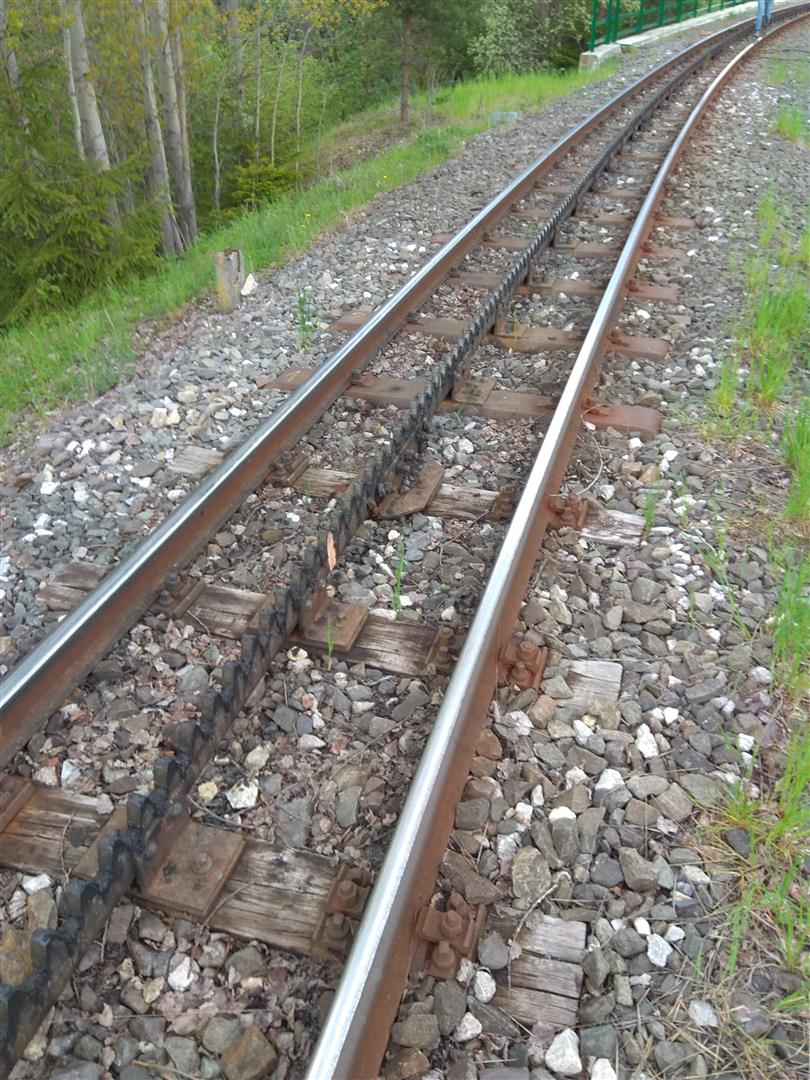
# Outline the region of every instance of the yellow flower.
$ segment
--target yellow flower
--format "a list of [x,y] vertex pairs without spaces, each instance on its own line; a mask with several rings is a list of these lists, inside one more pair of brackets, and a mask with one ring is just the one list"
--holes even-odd
[[386,180],[389,178],[388,175],[384,174],[383,175],[383,179]]

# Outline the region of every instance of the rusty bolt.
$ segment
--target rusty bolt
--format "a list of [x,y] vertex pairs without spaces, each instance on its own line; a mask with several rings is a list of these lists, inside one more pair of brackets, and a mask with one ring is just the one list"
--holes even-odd
[[518,663],[512,666],[508,674],[508,680],[510,684],[519,686],[523,689],[527,689],[532,677],[530,672],[526,666],[522,663]]
[[358,889],[357,885],[354,881],[347,879],[343,879],[338,884],[336,889],[339,900],[347,906],[351,906],[356,902],[358,895]]
[[528,663],[536,657],[537,648],[532,642],[524,640],[519,643],[518,652],[521,660]]
[[456,939],[463,931],[463,920],[460,914],[454,910],[450,910],[443,913],[440,920],[440,925],[442,933],[449,939]]
[[197,875],[202,876],[210,872],[213,866],[213,861],[207,852],[201,851],[194,856],[191,866],[192,872]]
[[447,942],[443,941],[436,944],[432,951],[431,958],[433,968],[438,974],[447,978],[452,978],[455,973],[457,965],[457,957],[452,947]]
[[329,946],[340,949],[344,947],[351,935],[351,926],[348,919],[342,914],[332,914],[326,920],[324,928],[324,937]]

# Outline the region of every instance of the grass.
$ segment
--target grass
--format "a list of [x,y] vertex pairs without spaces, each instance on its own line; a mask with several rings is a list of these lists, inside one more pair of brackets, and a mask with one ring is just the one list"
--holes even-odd
[[392,606],[397,618],[401,617],[403,611],[402,598],[402,580],[405,562],[405,547],[404,540],[400,540],[397,563],[395,570],[394,583],[394,592],[392,600]]
[[802,56],[793,61],[787,58],[776,58],[769,66],[766,78],[771,85],[780,86],[788,83],[800,90],[810,90],[810,60]]
[[805,108],[797,104],[783,102],[779,108],[775,124],[775,128],[778,133],[791,140],[810,147],[810,116]]
[[735,975],[743,938],[751,935],[756,924],[776,939],[782,965],[800,979],[799,987],[779,1003],[782,1009],[801,1008],[807,1004],[810,987],[810,896],[807,891],[805,862],[810,852],[810,728],[805,717],[800,717],[785,752],[782,773],[773,783],[769,791],[753,796],[748,776],[732,788],[715,826],[718,834],[730,828],[744,829],[748,837],[749,855],[735,857],[734,868],[739,875],[739,896],[730,913],[731,937],[727,965],[728,975]]
[[778,680],[793,698],[800,699],[810,688],[810,554],[806,553],[797,560],[795,556],[786,561],[783,578],[777,597],[773,623],[774,653]]
[[[352,165],[202,236],[182,260],[164,261],[158,272],[122,287],[109,287],[71,309],[34,320],[0,336],[0,444],[16,436],[20,425],[63,401],[91,399],[118,382],[138,351],[135,330],[139,322],[169,318],[185,303],[213,289],[213,253],[235,247],[245,253],[246,268],[254,272],[283,265],[379,193],[396,188],[445,161],[458,151],[464,139],[486,128],[489,112],[535,109],[610,73],[609,67],[595,73],[545,72],[493,79],[478,79],[437,91],[430,106],[425,95],[415,96],[412,112],[415,122],[405,139],[396,125],[394,102],[366,111],[330,133],[327,139],[346,150]],[[363,151],[352,142],[385,129],[385,143],[365,150],[367,160],[356,161]],[[310,312],[299,300],[299,327],[302,339],[312,331]]]
[[784,425],[782,436],[782,447],[786,463],[791,474],[791,480],[785,512],[785,517],[795,521],[810,521],[810,397],[805,397],[801,404],[787,419]]

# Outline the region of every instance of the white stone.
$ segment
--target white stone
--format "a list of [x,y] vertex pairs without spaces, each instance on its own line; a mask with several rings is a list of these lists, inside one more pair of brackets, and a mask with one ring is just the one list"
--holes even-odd
[[234,810],[248,809],[253,807],[257,804],[259,790],[258,784],[253,781],[240,780],[227,792],[226,797],[229,803]]
[[473,981],[473,992],[477,1000],[483,1003],[487,1003],[492,1000],[496,992],[496,983],[490,972],[483,970],[479,970],[476,974]]
[[325,741],[312,734],[307,733],[299,737],[298,745],[301,749],[312,750],[322,749],[325,745]]
[[674,707],[665,707],[663,710],[663,721],[668,727],[678,720],[680,714],[678,709]]
[[585,747],[588,741],[592,738],[594,733],[591,728],[580,719],[575,719],[573,724],[575,735],[575,740],[580,746]]
[[576,818],[576,814],[569,808],[565,806],[552,808],[548,816],[549,823],[553,823],[560,820],[573,820]]
[[647,956],[650,962],[654,965],[661,968],[665,967],[668,959],[673,950],[671,945],[659,934],[650,934],[647,940]]
[[644,758],[648,759],[659,756],[659,749],[655,737],[647,724],[641,724],[636,731],[635,743],[637,748]]
[[58,489],[60,485],[57,481],[45,481],[41,484],[40,493],[45,496],[53,495]]
[[240,290],[240,294],[244,297],[250,296],[254,292],[257,287],[256,279],[252,273],[249,272]]
[[621,774],[617,770],[608,768],[601,773],[595,785],[594,789],[595,793],[607,793],[620,787],[624,786],[624,780]]
[[617,1075],[609,1060],[605,1058],[600,1058],[595,1061],[591,1071],[591,1080],[617,1080]]
[[195,975],[192,968],[192,959],[188,956],[183,956],[179,963],[170,971],[167,980],[171,988],[176,991],[180,992],[188,990],[195,980]]
[[531,734],[534,729],[531,721],[528,715],[524,712],[519,710],[515,710],[504,715],[501,722],[506,725],[514,728],[518,735],[527,736]]
[[42,873],[37,875],[23,876],[21,883],[23,889],[29,895],[50,887],[53,882],[49,875],[45,873]]
[[684,939],[685,933],[681,927],[674,925],[669,926],[664,936],[665,940],[671,943],[675,943]]
[[582,1069],[582,1063],[579,1052],[579,1042],[578,1037],[572,1029],[565,1029],[554,1038],[545,1055],[545,1064],[547,1068],[563,1076],[578,1076]]
[[642,917],[638,917],[633,921],[633,925],[636,931],[642,936],[649,936],[651,933],[651,928],[648,920]]
[[72,788],[80,778],[81,772],[77,765],[69,759],[65,759],[62,764],[60,771],[60,781],[62,788]]
[[453,1038],[458,1042],[465,1042],[477,1037],[482,1031],[482,1024],[473,1014],[468,1012],[463,1017],[453,1032]]
[[746,752],[750,752],[753,748],[755,744],[755,738],[749,734],[740,732],[737,736],[737,742],[739,750]]
[[198,785],[197,792],[200,801],[207,805],[218,795],[218,788],[217,784],[211,781],[206,781]]
[[587,783],[588,778],[587,774],[579,766],[575,766],[565,772],[565,786],[566,790],[570,789],[578,785]]
[[692,865],[685,865],[681,867],[679,872],[682,879],[688,881],[690,884],[707,886],[711,884],[711,880],[707,873],[699,867]]
[[690,1003],[688,1011],[691,1019],[698,1027],[720,1027],[719,1017],[713,1007],[707,1001],[701,1000],[695,1000]]
[[533,807],[530,803],[518,802],[514,809],[514,818],[521,824],[527,827],[531,825],[533,813]]
[[762,666],[758,666],[751,669],[749,675],[752,680],[758,683],[769,684],[773,681],[773,675],[768,669]]
[[254,774],[259,772],[266,764],[270,756],[270,749],[263,745],[259,745],[250,751],[244,758],[244,766],[247,771]]
[[58,786],[58,780],[56,770],[53,766],[44,766],[34,771],[33,779],[37,782],[52,787]]
[[533,807],[538,808],[543,807],[545,802],[545,797],[542,785],[538,784],[531,790],[531,802]]
[[462,957],[456,977],[456,980],[464,986],[468,985],[475,972],[475,968],[472,962],[467,958]]

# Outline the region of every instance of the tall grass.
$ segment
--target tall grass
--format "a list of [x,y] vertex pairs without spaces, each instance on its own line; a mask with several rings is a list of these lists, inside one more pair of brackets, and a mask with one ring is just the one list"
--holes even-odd
[[806,109],[798,104],[783,102],[780,106],[776,117],[775,128],[778,133],[791,140],[810,147],[810,115]]
[[[200,238],[181,260],[166,260],[157,272],[146,278],[133,280],[125,287],[109,287],[73,308],[12,329],[0,337],[0,443],[10,440],[21,422],[62,401],[94,397],[116,383],[134,355],[133,330],[138,322],[169,316],[183,304],[213,287],[213,252],[231,247],[243,250],[248,268],[255,270],[277,267],[308,248],[319,236],[381,192],[405,183],[455,154],[463,139],[485,128],[490,111],[536,108],[609,73],[604,69],[598,73],[544,72],[474,80],[437,91],[429,104],[427,95],[416,95],[411,114],[432,126],[415,127],[412,136],[367,159],[239,218]],[[339,142],[393,121],[396,115],[393,101],[353,118],[330,136]]]

